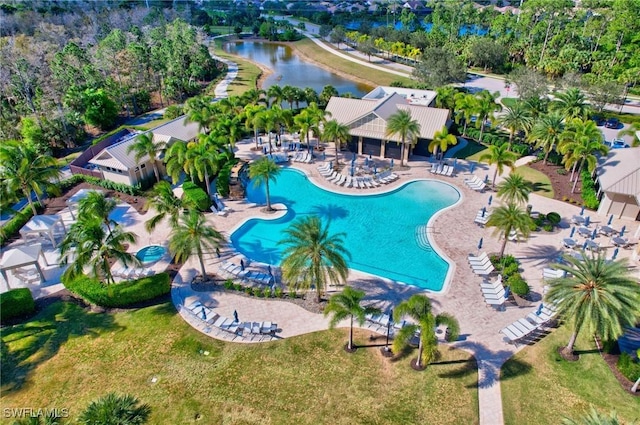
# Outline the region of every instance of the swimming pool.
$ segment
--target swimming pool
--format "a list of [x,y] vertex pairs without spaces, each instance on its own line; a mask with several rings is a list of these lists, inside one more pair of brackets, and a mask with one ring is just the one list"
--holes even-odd
[[136,254],[136,256],[143,264],[147,264],[155,262],[161,259],[166,252],[166,250],[163,246],[157,245],[149,245],[140,249]]
[[[311,183],[303,173],[290,169],[283,169],[275,183],[270,183],[271,203],[284,203],[289,209],[284,216],[275,220],[249,219],[231,234],[231,241],[235,249],[254,260],[278,265],[281,261],[281,246],[278,242],[285,236],[283,232],[295,219],[309,215],[317,215],[325,222],[330,222],[330,234],[344,232],[345,247],[351,255],[348,264],[350,268],[403,283],[434,291],[440,291],[443,287],[448,270],[449,264],[432,249],[427,236],[427,223],[435,213],[456,203],[460,198],[460,194],[453,186],[439,181],[429,180],[412,181],[391,192],[374,195],[345,195],[324,190]],[[267,203],[264,187],[247,186],[247,197],[250,202],[261,204]]]

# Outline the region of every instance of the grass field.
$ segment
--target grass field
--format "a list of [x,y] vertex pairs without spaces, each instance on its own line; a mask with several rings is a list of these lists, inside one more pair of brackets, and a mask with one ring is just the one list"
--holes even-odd
[[256,88],[259,79],[262,74],[262,70],[255,64],[238,56],[230,55],[223,51],[220,47],[220,42],[216,40],[215,49],[213,53],[223,58],[228,59],[238,64],[238,75],[230,84],[227,91],[230,96],[235,95],[241,95],[247,91]]
[[328,67],[334,71],[353,76],[357,76],[361,79],[366,81],[373,86],[388,86],[395,81],[400,81],[406,85],[411,86],[415,83],[411,79],[381,71],[375,70],[339,57],[325,50],[320,48],[311,39],[305,38],[292,44],[301,54],[320,64]]
[[566,345],[570,332],[567,326],[555,330],[541,341],[519,352],[503,366],[501,375],[503,404],[505,424],[522,424],[525,417],[528,424],[559,424],[564,416],[576,419],[585,413],[591,404],[601,411],[608,412],[615,409],[621,419],[640,421],[640,397],[633,397],[623,390],[597,351],[593,340],[586,339],[586,333],[578,340],[577,351],[582,353],[578,362],[566,362],[557,353],[557,348]]
[[547,176],[543,173],[530,167],[526,166],[521,166],[516,169],[516,172],[527,180],[532,181],[534,189],[533,193],[546,197],[553,199],[554,197],[554,191],[551,182]]
[[467,138],[467,145],[463,148],[455,153],[453,156],[456,158],[472,160],[476,160],[486,151],[488,151],[487,147],[481,144]]
[[[234,344],[215,340],[192,329],[176,313],[172,305],[168,303],[135,311],[113,314],[90,313],[71,303],[54,303],[28,323],[2,329],[2,407],[24,406],[68,408],[74,418],[88,403],[110,391],[132,394],[152,407],[151,424],[177,424],[194,423],[199,416],[204,424],[363,424],[413,423],[478,424],[477,368],[469,353],[442,347],[442,358],[423,372],[414,372],[409,365],[411,354],[394,362],[383,358],[377,348],[359,348],[355,354],[348,354],[342,349],[347,337],[347,329],[319,332],[285,340],[259,344]],[[356,342],[368,342],[368,332],[357,331]]]

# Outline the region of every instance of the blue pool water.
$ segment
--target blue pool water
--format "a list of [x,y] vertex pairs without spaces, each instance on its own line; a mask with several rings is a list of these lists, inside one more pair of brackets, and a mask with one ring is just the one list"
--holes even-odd
[[[324,190],[309,182],[305,175],[295,170],[283,169],[276,182],[270,184],[271,203],[284,203],[289,209],[284,217],[274,220],[250,219],[231,234],[231,241],[236,249],[253,260],[278,265],[281,260],[281,246],[278,242],[285,237],[283,232],[296,219],[309,215],[317,215],[325,222],[330,222],[330,234],[344,232],[345,247],[352,256],[348,263],[350,268],[433,291],[442,290],[449,265],[430,247],[426,234],[428,220],[438,211],[456,203],[461,196],[453,186],[437,181],[414,181],[386,194],[359,196],[338,194]],[[250,183],[247,188],[247,197],[250,202],[266,204],[264,186],[256,187]]]
[[136,253],[136,256],[143,264],[156,262],[162,258],[166,251],[165,247],[158,245],[150,245],[142,248]]

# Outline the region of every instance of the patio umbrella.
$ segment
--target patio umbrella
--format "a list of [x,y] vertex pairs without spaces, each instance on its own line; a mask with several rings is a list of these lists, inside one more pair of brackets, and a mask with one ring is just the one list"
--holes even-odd
[[394,160],[392,157],[390,164],[391,168],[393,168],[394,164]]
[[322,159],[325,160],[326,160],[326,154],[323,150]]
[[475,162],[471,162],[469,170],[470,173],[473,173],[474,169],[475,171],[476,164]]
[[377,173],[377,166],[374,165],[374,175],[378,174]]
[[580,213],[580,216],[583,216],[584,215],[585,207],[586,206],[582,206]]
[[242,271],[246,270],[245,269],[245,265],[243,260],[241,258],[240,262],[240,266]]
[[490,176],[486,175],[485,174],[484,183],[487,183],[489,179],[487,178]]
[[478,243],[478,250],[482,249],[483,242],[483,238],[481,237]]
[[355,164],[355,159],[356,158],[352,159],[351,164],[352,164],[352,168]]
[[574,227],[576,226],[572,227],[569,237],[572,238],[573,238],[573,237],[575,233],[576,227]]
[[585,250],[586,250],[588,243],[587,245],[587,240],[585,240],[585,242],[583,244],[582,249]]
[[488,201],[488,205],[490,206],[492,202],[492,195],[490,195]]
[[619,236],[622,237],[623,237],[624,234],[626,229],[626,226],[622,226]]
[[590,216],[587,216],[585,220],[585,226],[589,226],[590,222]]
[[203,306],[201,313],[203,321],[204,320],[206,320],[206,312]]
[[545,304],[541,303],[538,308],[535,314],[538,315],[540,315],[544,307],[544,305]]
[[355,168],[352,166],[350,169],[350,174],[353,178],[354,174]]
[[592,232],[591,236],[591,240],[594,240],[596,238],[597,234],[597,229],[594,229]]
[[481,213],[481,217],[484,217],[486,213],[486,207],[484,207],[481,209],[482,215]]
[[619,252],[619,248],[617,247],[616,247],[613,252],[612,259],[613,260],[615,260],[616,259]]
[[271,276],[273,276],[272,271],[272,269],[270,265],[268,265],[268,274]]
[[238,314],[236,310],[234,310],[233,314],[235,322],[239,322],[239,319]]
[[330,162],[329,165],[329,169],[332,169],[333,167],[333,162]]
[[353,161],[355,162],[356,158],[356,153],[354,151],[353,155],[352,160]]
[[370,150],[369,155],[369,160],[373,159],[372,158],[372,153]]
[[455,169],[457,165],[457,159],[458,158],[454,159],[453,164],[453,168]]
[[614,216],[612,215],[611,214],[607,222],[607,226],[611,226]]

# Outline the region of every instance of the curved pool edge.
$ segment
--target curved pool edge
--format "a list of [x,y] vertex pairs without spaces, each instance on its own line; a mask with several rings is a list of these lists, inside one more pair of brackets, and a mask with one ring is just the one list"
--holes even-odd
[[[258,219],[267,221],[271,220],[275,220],[279,219],[287,214],[288,208],[285,204],[279,203],[272,204],[272,208],[277,209],[277,212],[269,215],[261,216],[257,216],[247,217],[241,220],[227,232],[229,239],[229,244],[235,249],[233,245],[230,240],[232,234],[249,221]],[[247,205],[259,207],[263,205],[247,202]]]

